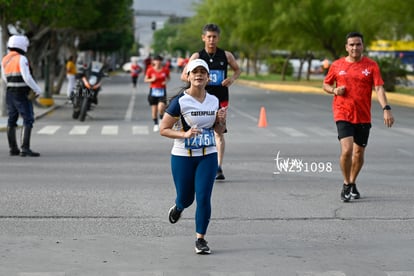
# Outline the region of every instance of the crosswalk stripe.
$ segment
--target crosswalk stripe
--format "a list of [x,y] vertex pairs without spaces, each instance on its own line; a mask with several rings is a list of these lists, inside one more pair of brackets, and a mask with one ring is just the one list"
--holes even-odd
[[[296,271],[295,275],[300,276],[346,276],[346,273],[339,271]],[[165,275],[163,271],[153,270],[155,271],[142,271],[120,272],[115,273],[118,276],[160,276]],[[257,273],[248,271],[242,272],[224,272],[217,271],[213,272],[210,272],[205,275],[215,276],[253,276]],[[16,275],[21,276],[64,276],[67,274],[64,272],[21,272]],[[390,276],[414,276],[414,271],[384,271],[385,275]]]
[[49,125],[51,126],[46,126],[41,129],[37,132],[39,134],[52,135],[56,133],[58,129],[62,128],[59,126],[53,125]]
[[334,271],[316,272],[307,271],[303,271],[301,272],[297,272],[296,275],[301,276],[345,276],[347,275],[343,272],[339,271]]
[[75,126],[70,130],[69,135],[85,135],[90,127],[91,126],[87,126],[81,125],[83,126]]
[[165,274],[161,271],[150,271],[146,272],[118,272],[117,276],[162,276]]
[[103,126],[101,132],[102,135],[117,135],[118,133],[118,126],[117,126],[111,125],[113,126]]
[[[311,127],[307,126],[298,128],[280,126],[273,128],[268,128],[268,135],[279,136],[286,135],[290,137],[298,137],[296,138],[307,137],[313,135],[326,137],[335,136],[337,131],[328,129],[321,127]],[[36,132],[37,134],[44,135],[53,135],[65,129],[59,125],[46,125]],[[75,125],[69,130],[69,135],[86,135],[92,126],[88,125]],[[386,131],[390,134],[398,135],[399,136],[403,135],[408,136],[414,136],[414,129],[400,127],[398,128],[394,128],[395,131],[391,132],[387,130],[376,129],[375,131]],[[119,135],[120,126],[118,125],[105,125],[101,127],[101,135]],[[147,135],[150,133],[149,126],[145,125],[135,125],[131,127],[132,129],[132,135]]]
[[20,276],[65,276],[65,272],[24,272],[17,274]]
[[133,125],[132,130],[133,135],[136,135],[149,134],[149,131],[148,126],[134,126]]
[[214,276],[254,276],[257,274],[254,272],[210,272],[209,275]]

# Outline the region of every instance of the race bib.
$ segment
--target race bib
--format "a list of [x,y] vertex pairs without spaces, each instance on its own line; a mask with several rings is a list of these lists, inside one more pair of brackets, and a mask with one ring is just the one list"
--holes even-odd
[[224,76],[225,74],[224,70],[210,70],[210,83],[209,81],[208,85],[219,86],[221,86],[222,81],[224,80]]
[[216,144],[215,140],[214,131],[211,127],[210,129],[204,129],[201,131],[203,132],[198,135],[194,137],[188,138],[185,139],[185,148],[188,149],[199,149],[201,148],[215,146]]
[[161,97],[165,96],[165,89],[163,88],[152,88],[151,91],[151,96],[154,97]]

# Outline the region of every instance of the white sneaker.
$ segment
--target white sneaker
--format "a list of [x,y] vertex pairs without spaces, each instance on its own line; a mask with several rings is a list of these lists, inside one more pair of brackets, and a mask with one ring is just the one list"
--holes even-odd
[[154,132],[158,132],[159,130],[159,125],[154,125],[153,130]]

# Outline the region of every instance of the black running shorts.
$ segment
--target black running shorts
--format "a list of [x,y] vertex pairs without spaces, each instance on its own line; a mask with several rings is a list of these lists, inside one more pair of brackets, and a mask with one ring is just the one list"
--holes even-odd
[[368,141],[371,125],[370,123],[353,124],[349,122],[345,121],[337,121],[336,124],[337,125],[338,137],[339,140],[343,138],[352,136],[354,139],[354,143],[362,147],[366,147]]

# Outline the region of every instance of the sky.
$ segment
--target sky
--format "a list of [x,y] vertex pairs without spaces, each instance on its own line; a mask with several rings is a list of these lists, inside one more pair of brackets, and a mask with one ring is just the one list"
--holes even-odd
[[[193,7],[193,3],[197,3],[203,0],[134,0],[133,6],[135,11],[144,12],[159,12],[163,14],[173,14],[179,17],[189,17],[194,15]],[[147,16],[139,15],[135,17],[135,32],[136,40],[145,47],[141,51],[141,55],[144,56],[148,55],[150,49],[149,48],[152,41],[152,37],[153,31],[151,28],[151,22],[156,21],[157,28],[161,28],[163,24],[168,18],[167,16]]]

